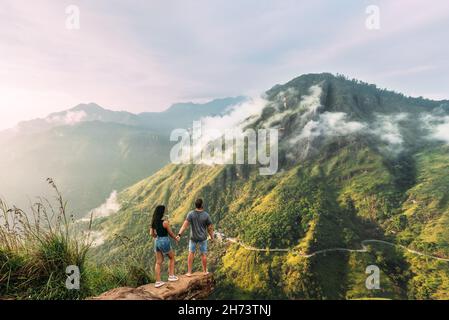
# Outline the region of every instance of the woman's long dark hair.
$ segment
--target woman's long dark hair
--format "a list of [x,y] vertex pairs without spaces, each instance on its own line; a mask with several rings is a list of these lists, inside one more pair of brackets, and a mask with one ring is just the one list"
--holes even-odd
[[151,225],[153,229],[156,229],[156,223],[157,221],[161,221],[164,215],[165,211],[165,206],[163,205],[158,205],[155,209],[152,219],[152,221]]

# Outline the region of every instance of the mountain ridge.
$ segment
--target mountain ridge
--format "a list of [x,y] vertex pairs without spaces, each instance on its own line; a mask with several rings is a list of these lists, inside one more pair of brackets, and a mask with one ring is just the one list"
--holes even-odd
[[[67,195],[74,216],[80,217],[102,204],[114,190],[121,190],[147,176],[169,162],[169,148],[173,144],[168,137],[172,129],[191,126],[192,121],[197,120],[204,116],[214,116],[225,111],[229,106],[243,101],[242,97],[211,100],[206,104],[196,104],[189,108],[190,104],[185,104],[184,111],[155,113],[142,116],[132,114],[128,112],[118,112],[105,109],[96,104],[81,104],[62,112],[50,114],[47,118],[22,123],[19,129],[0,132],[0,146],[4,152],[0,160],[0,169],[3,173],[3,181],[0,191],[0,196],[5,198],[8,202],[26,209],[36,196],[51,196],[45,179],[51,177],[55,180],[63,193]],[[27,185],[22,185],[22,181],[28,181]]]
[[[410,98],[351,80],[335,77],[326,82],[322,78],[303,76],[267,91],[265,105],[261,113],[252,119],[246,128],[282,128],[279,143],[279,172],[271,176],[260,176],[256,167],[249,165],[168,165],[153,175],[124,190],[118,197],[122,206],[118,213],[94,221],[94,228],[102,234],[103,243],[95,248],[92,254],[99,263],[119,263],[133,257],[143,263],[152,259],[152,244],[145,233],[154,205],[166,204],[175,230],[181,224],[197,197],[205,198],[208,211],[220,231],[252,247],[261,248],[295,248],[290,252],[249,252],[235,244],[224,246],[213,244],[211,250],[212,269],[217,277],[217,289],[212,298],[229,298],[356,299],[360,298],[421,299],[438,299],[447,297],[449,285],[449,268],[446,262],[429,260],[394,247],[381,248],[366,243],[366,252],[331,252],[306,258],[295,254],[295,250],[307,254],[330,248],[357,248],[364,239],[377,239],[436,256],[449,256],[449,193],[448,186],[449,141],[435,138],[435,129],[447,130],[449,111],[442,102]],[[371,291],[365,287],[365,268],[370,265],[379,266],[382,281],[381,290]],[[186,254],[185,238],[178,249],[182,268]],[[125,248],[119,239],[128,239]]]
[[[48,129],[57,125],[73,125],[80,122],[93,121],[113,122],[130,125],[147,127],[151,129],[159,129],[151,127],[158,121],[168,121],[163,117],[170,117],[179,113],[183,113],[207,115],[214,115],[221,114],[228,106],[241,103],[248,98],[241,96],[235,97],[219,98],[211,100],[205,103],[196,103],[190,102],[174,103],[165,110],[158,112],[144,112],[134,113],[122,110],[118,111],[105,108],[93,102],[89,103],[82,103],[66,110],[52,113],[43,118],[38,118],[26,121],[21,121],[16,126],[18,130],[32,130],[34,131]],[[156,120],[152,119],[155,116]]]

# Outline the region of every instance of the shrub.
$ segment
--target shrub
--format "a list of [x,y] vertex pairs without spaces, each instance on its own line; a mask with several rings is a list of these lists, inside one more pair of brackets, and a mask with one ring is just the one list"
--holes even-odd
[[89,290],[81,284],[80,290],[67,290],[65,283],[67,278],[66,273],[66,267],[72,265],[78,266],[83,278],[87,252],[90,246],[89,237],[90,228],[87,232],[77,232],[74,221],[73,216],[68,216],[64,199],[52,179],[46,179],[56,194],[56,207],[46,199],[41,199],[32,206],[30,215],[15,207],[11,208],[4,202],[0,200],[0,296],[12,297],[22,299],[80,299],[89,294]]

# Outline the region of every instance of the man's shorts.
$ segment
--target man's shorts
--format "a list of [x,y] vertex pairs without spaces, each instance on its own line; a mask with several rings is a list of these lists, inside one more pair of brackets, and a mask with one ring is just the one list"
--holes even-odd
[[171,243],[169,237],[157,237],[154,242],[154,252],[160,252],[165,255],[167,255],[171,250]]
[[193,253],[197,252],[196,251],[196,247],[199,246],[200,251],[202,254],[206,254],[207,252],[207,240],[202,241],[198,242],[191,240],[189,242],[189,251]]

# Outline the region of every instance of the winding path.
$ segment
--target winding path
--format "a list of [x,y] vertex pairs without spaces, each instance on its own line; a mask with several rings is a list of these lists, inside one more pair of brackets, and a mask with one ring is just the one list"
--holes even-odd
[[[445,262],[449,262],[449,258],[443,258],[431,255],[425,253],[410,249],[402,245],[397,244],[381,240],[369,239],[371,240],[363,240],[361,243],[362,248],[360,249],[336,248],[332,248],[320,250],[310,253],[311,254],[297,253],[301,256],[306,258],[310,258],[320,254],[323,254],[329,252],[353,252],[364,253],[368,252],[367,244],[372,243],[382,244],[393,247],[397,247],[407,252],[417,255]],[[250,246],[242,242],[235,238],[228,238],[221,234],[221,238],[225,241],[236,244],[240,246],[249,251],[266,252],[297,252],[297,250],[293,249],[267,248],[258,248]]]

